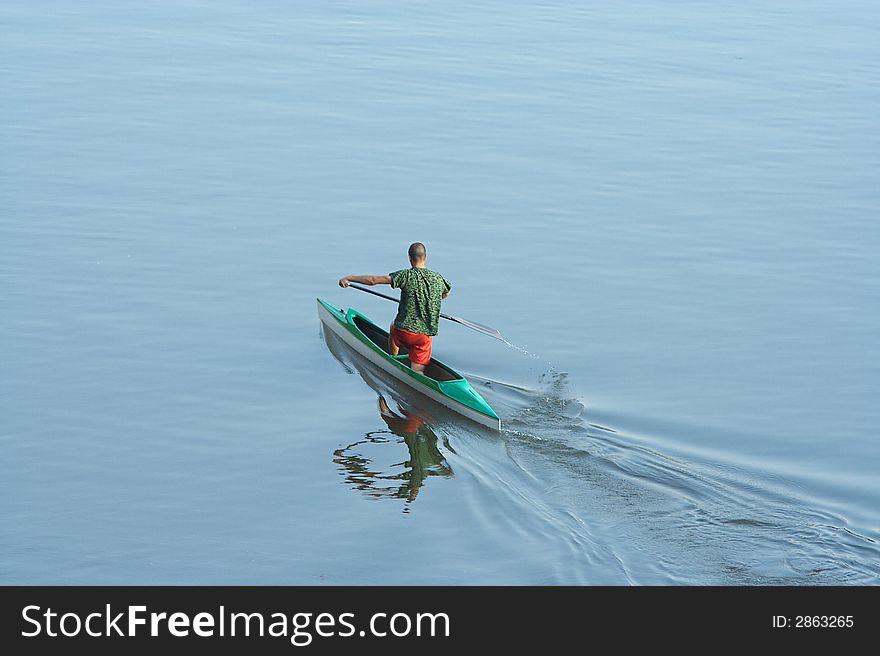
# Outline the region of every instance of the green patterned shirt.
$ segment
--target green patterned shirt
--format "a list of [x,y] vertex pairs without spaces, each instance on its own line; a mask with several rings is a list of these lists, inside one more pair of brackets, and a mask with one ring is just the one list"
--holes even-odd
[[451,285],[437,272],[423,268],[414,267],[390,273],[392,288],[400,288],[401,296],[399,308],[394,324],[398,329],[420,334],[432,336],[437,334],[442,295],[451,291]]

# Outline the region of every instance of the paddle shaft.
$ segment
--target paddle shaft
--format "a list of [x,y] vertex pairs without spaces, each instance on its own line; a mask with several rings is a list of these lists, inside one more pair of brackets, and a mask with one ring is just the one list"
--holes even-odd
[[[392,296],[381,293],[355,283],[349,283],[349,286],[357,289],[386,299],[395,302],[399,304],[399,299]],[[458,319],[444,314],[441,312],[439,316],[445,319],[454,321],[458,321]]]
[[[440,313],[440,317],[460,324],[473,329],[477,331],[503,341],[504,339],[499,331],[493,328],[468,320]],[[364,292],[395,302],[399,304],[399,299],[370,289],[355,283],[349,283],[349,286]]]
[[362,291],[390,300],[394,302],[399,303],[399,299],[367,288],[355,283],[349,283],[349,286]]

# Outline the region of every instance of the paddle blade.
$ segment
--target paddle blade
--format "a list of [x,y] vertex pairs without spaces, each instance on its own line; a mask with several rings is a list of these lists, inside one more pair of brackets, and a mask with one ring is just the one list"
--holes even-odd
[[445,319],[453,321],[489,336],[502,341],[506,341],[502,335],[497,329],[475,322],[465,319],[444,314],[439,315]]

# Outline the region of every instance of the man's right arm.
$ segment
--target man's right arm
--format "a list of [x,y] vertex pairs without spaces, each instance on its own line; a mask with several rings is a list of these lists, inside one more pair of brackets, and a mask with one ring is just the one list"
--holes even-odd
[[345,276],[339,280],[339,286],[345,288],[352,282],[371,286],[379,284],[391,284],[392,280],[390,276],[379,276],[366,275],[362,276]]

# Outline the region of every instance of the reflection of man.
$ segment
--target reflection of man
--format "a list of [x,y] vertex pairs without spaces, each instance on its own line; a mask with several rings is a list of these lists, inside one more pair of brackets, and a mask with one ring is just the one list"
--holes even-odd
[[[409,460],[392,466],[403,466],[407,469],[402,473],[384,473],[375,470],[373,462],[359,453],[357,447],[367,444],[386,444],[393,441],[386,438],[387,431],[368,432],[365,439],[334,451],[334,462],[343,468],[342,473],[346,481],[369,497],[377,498],[388,497],[404,498],[408,503],[414,501],[428,476],[452,476],[453,472],[437,446],[437,437],[429,425],[416,416],[401,409],[399,414],[392,411],[383,397],[379,396],[378,403],[381,416],[392,433],[403,438],[409,453]],[[394,487],[387,487],[384,481],[394,481]]]
[[403,437],[417,432],[424,424],[423,420],[415,414],[405,414],[401,416],[392,411],[383,397],[379,396],[378,402],[380,414],[387,425],[394,433]]
[[403,416],[397,414],[391,410],[384,398],[380,396],[378,400],[380,414],[391,431],[404,439],[411,458],[405,463],[410,469],[400,476],[407,481],[406,487],[401,486],[399,496],[405,496],[409,502],[415,500],[426,478],[431,475],[451,476],[453,472],[445,460],[437,445],[437,438],[429,426],[417,416],[401,409]]

